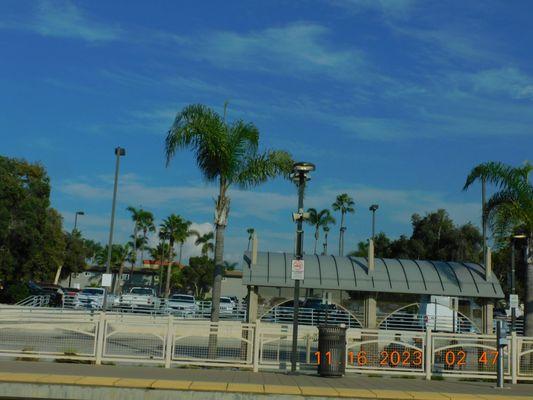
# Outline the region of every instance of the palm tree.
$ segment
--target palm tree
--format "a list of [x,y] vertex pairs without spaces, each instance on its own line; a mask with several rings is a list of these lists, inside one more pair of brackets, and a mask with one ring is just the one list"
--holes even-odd
[[212,231],[202,235],[198,231],[192,230],[189,232],[196,237],[195,243],[194,241],[195,246],[201,246],[201,255],[208,257],[209,253],[214,251],[214,243],[213,245],[214,234]]
[[337,196],[335,201],[332,205],[333,211],[341,211],[341,220],[339,238],[339,256],[343,256],[344,248],[344,235],[346,228],[344,224],[345,222],[345,215],[348,213],[354,213],[355,211],[354,205],[355,205],[353,200],[346,192]]
[[163,268],[165,258],[165,254],[170,254],[170,247],[169,243],[166,243],[166,240],[169,240],[169,233],[166,225],[163,222],[160,226],[159,232],[158,234],[160,242],[158,248],[160,256],[159,273],[159,295],[161,296],[162,291],[163,273]]
[[309,213],[309,218],[305,221],[310,225],[311,225],[315,228],[315,232],[314,236],[315,240],[314,247],[314,254],[317,254],[317,245],[319,237],[319,232],[320,228],[327,226],[335,223],[335,219],[331,215],[329,209],[324,209],[319,212],[314,208],[310,208],[306,211]]
[[463,190],[467,190],[474,182],[480,180],[494,185],[498,190],[489,198],[484,211],[484,215],[488,221],[491,229],[498,244],[508,243],[509,236],[515,231],[524,231],[527,235],[527,255],[525,313],[525,336],[533,336],[533,186],[529,179],[529,174],[533,169],[533,165],[527,163],[519,167],[514,167],[498,162],[488,162],[479,165],[472,169],[466,180]]
[[239,263],[235,262],[224,261],[224,270],[227,271],[231,271],[235,270],[235,268],[239,265],[237,264]]
[[120,285],[120,281],[121,281],[124,269],[124,265],[126,261],[130,261],[134,259],[133,254],[133,249],[130,243],[126,243],[125,245],[113,245],[112,252],[112,256],[115,251],[115,262],[117,266],[118,264],[119,269],[118,273],[113,290],[113,295],[119,292],[123,289]]
[[138,224],[137,222],[138,227],[143,233],[143,243],[141,247],[141,255],[140,259],[142,265],[143,262],[144,254],[145,247],[147,242],[147,236],[148,232],[155,232],[154,217],[152,213],[148,211],[141,209],[138,218]]
[[328,239],[328,234],[330,230],[329,226],[324,226],[323,228],[324,236],[323,251],[323,255],[327,255]]
[[[132,206],[128,206],[126,210],[130,212],[132,221],[134,222],[134,226],[133,235],[132,235],[134,247],[133,248],[134,260],[134,264],[136,263],[137,253],[137,236],[139,227],[139,223],[140,217],[142,210],[141,208],[138,209]],[[133,264],[132,266],[132,273],[133,271]]]
[[247,251],[251,250],[250,249],[250,245],[251,241],[253,238],[254,232],[255,234],[255,229],[253,228],[248,228],[247,230],[248,236],[248,240]]
[[[233,184],[244,189],[256,186],[272,178],[282,175],[288,176],[292,168],[293,161],[288,153],[283,151],[274,151],[258,152],[259,132],[256,125],[239,120],[231,123],[226,121],[226,113],[227,103],[225,103],[223,117],[212,109],[200,104],[186,106],[178,113],[167,135],[165,145],[167,166],[178,150],[189,149],[195,153],[197,163],[205,180],[218,183],[218,196],[215,203],[215,268],[213,280],[211,321],[218,322],[223,266],[224,232],[227,225],[230,207],[229,189]],[[213,356],[216,348],[216,335],[210,339],[209,354]]]
[[172,265],[174,257],[173,251],[175,243],[184,241],[183,236],[184,236],[183,232],[188,221],[184,221],[182,217],[176,214],[172,214],[163,221],[163,228],[169,241],[168,258],[168,263],[166,284],[165,291],[165,297],[168,297],[170,293],[170,280],[172,271]]

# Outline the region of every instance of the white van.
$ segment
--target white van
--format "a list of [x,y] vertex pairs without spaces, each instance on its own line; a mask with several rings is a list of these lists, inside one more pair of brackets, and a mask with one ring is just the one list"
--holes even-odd
[[419,310],[419,319],[424,325],[428,329],[439,332],[458,332],[459,320],[457,311],[454,311],[452,302],[457,299],[447,296],[430,296],[430,297],[421,302]]

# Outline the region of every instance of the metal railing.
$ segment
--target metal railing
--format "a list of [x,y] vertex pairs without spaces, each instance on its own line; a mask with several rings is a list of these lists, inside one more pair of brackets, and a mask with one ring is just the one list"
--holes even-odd
[[50,301],[50,296],[48,295],[32,295],[16,303],[17,306],[36,307],[45,307],[49,305]]
[[[229,320],[214,324],[200,319],[184,319],[171,315],[155,315],[47,308],[13,306],[0,308],[0,357],[25,360],[50,359],[56,360],[69,359],[99,364],[108,363],[158,364],[168,368],[177,364],[273,370],[287,370],[290,366],[292,350],[292,324],[272,323],[258,321],[252,324]],[[425,376],[427,380],[434,376],[489,379],[495,379],[497,352],[495,336],[470,333],[395,330],[347,328],[346,353],[346,373],[354,373]],[[505,378],[514,382],[533,379],[533,338],[521,337],[514,332],[507,338],[509,343],[504,352]],[[298,329],[297,352],[298,368],[303,371],[315,371],[318,360],[318,328],[311,325],[303,325]]]
[[[330,310],[299,307],[298,318],[299,325],[303,325],[316,326],[327,323],[336,324],[336,325],[343,324],[351,328],[362,327],[360,320],[354,315],[342,308]],[[263,322],[276,323],[292,323],[294,310],[292,307],[275,306],[262,315],[261,320]]]

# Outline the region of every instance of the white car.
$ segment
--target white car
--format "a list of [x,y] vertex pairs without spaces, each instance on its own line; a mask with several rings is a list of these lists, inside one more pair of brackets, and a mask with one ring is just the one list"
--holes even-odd
[[191,316],[195,315],[198,311],[199,307],[196,303],[195,299],[192,295],[180,294],[174,294],[168,299],[167,304],[167,308],[169,312],[174,313],[181,316]]
[[120,296],[119,301],[119,307],[123,308],[138,309],[158,309],[160,306],[160,299],[156,295],[155,290],[151,288],[141,287],[133,287],[128,294],[124,294]]
[[232,299],[228,297],[221,297],[220,300],[220,315],[223,316],[233,315],[235,311],[236,305]]
[[101,309],[103,308],[104,301],[106,294],[106,289],[99,287],[85,287],[78,293],[75,299],[75,308]]

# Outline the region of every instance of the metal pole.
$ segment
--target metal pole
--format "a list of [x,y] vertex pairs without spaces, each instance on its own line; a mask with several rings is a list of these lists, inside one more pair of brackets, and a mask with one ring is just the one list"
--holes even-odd
[[113,195],[111,216],[109,237],[108,244],[108,252],[106,266],[106,274],[110,273],[111,267],[111,259],[113,238],[114,222],[116,202],[119,168],[121,152],[122,149],[118,146],[115,150],[116,158],[116,162],[114,182],[114,186]]
[[483,176],[482,181],[482,224],[483,246],[483,264],[487,263],[486,262],[487,250],[487,245],[486,238],[487,240],[486,228],[487,228],[485,211],[486,207],[486,180]]
[[[298,354],[298,329],[299,307],[299,298],[300,280],[295,280],[293,310],[293,332],[292,343],[291,366],[291,373],[296,373]],[[304,211],[304,203],[305,177],[305,173],[299,171],[298,182],[298,212],[302,215]],[[300,261],[303,257],[303,217],[300,217],[297,222],[297,236],[296,259]]]
[[503,326],[501,320],[497,320],[497,348],[498,352],[497,369],[497,388],[504,388],[504,359],[502,339],[503,339],[502,334],[502,330]]
[[372,240],[374,240],[375,236],[375,210],[372,210]]
[[[513,237],[511,240],[511,254],[512,252],[511,261],[511,294],[515,295],[516,293],[515,282],[515,241]],[[511,332],[515,332],[516,330],[516,311],[515,307],[511,307]]]
[[76,231],[77,227],[77,223],[78,213],[77,211],[75,214],[75,221],[73,231]]

